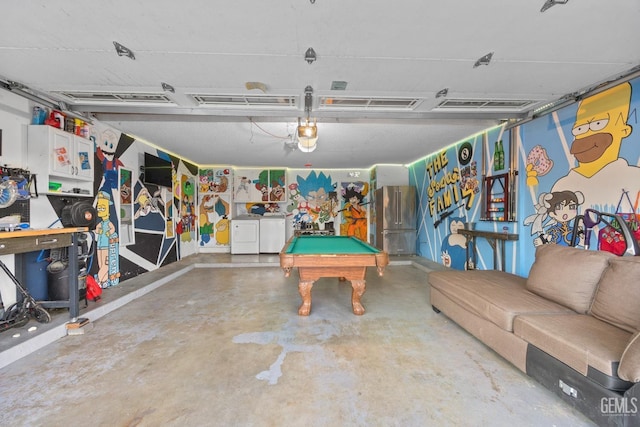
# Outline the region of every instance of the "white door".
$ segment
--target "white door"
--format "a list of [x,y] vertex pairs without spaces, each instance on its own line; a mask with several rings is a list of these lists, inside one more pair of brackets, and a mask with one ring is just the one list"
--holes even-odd
[[75,137],[76,149],[76,174],[78,178],[91,181],[94,179],[94,172],[93,168],[94,164],[94,160],[93,141],[79,137]]
[[73,141],[73,135],[62,131],[55,131],[51,140],[53,153],[51,158],[52,162],[50,170],[52,175],[63,176],[73,176],[73,168],[75,164],[75,153]]

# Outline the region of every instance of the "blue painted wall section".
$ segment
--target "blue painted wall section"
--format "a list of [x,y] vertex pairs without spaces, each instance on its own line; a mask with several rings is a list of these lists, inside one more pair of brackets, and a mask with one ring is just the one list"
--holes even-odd
[[[571,105],[508,130],[501,126],[463,140],[413,163],[409,169],[410,183],[418,188],[419,207],[418,254],[460,270],[467,267],[465,240],[456,235],[456,229],[472,222],[477,230],[519,234],[519,241],[507,243],[505,266],[507,271],[526,276],[534,259],[536,246],[543,244],[569,244],[575,232],[575,244],[593,249],[604,248],[598,236],[602,226],[596,227],[590,241],[585,241],[580,225],[574,227],[576,218],[588,209],[609,213],[627,213],[636,216],[640,202],[640,133],[638,129],[638,109],[640,105],[640,78],[586,97]],[[512,221],[483,221],[483,177],[509,172],[514,179],[517,192],[516,213]],[[490,269],[493,265],[493,250],[487,241],[477,239],[478,269]],[[503,151],[502,165],[498,151]],[[513,157],[513,169],[509,169]]]

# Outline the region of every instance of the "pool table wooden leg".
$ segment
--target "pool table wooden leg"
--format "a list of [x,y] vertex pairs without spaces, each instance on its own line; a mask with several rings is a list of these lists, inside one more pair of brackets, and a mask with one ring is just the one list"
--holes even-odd
[[352,288],[353,288],[352,293],[352,306],[354,314],[359,315],[364,314],[365,310],[361,303],[361,297],[365,291],[366,284],[365,280],[351,280]]
[[302,299],[302,303],[297,313],[301,316],[307,316],[310,314],[311,304],[311,291],[314,281],[299,280],[299,292]]

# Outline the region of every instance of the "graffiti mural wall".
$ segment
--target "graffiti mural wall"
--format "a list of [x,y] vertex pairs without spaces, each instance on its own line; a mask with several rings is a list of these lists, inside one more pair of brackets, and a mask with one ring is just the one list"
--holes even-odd
[[[636,79],[588,96],[571,105],[513,128],[498,127],[455,144],[410,165],[410,182],[418,188],[419,208],[418,254],[453,268],[464,269],[469,267],[467,239],[457,233],[461,226],[498,233],[516,234],[519,240],[506,243],[505,269],[523,276],[527,274],[535,257],[535,247],[544,244],[586,246],[590,249],[609,249],[604,224],[594,227],[590,240],[585,242],[584,228],[578,219],[589,209],[607,213],[623,213],[635,219],[640,203],[640,137],[637,113],[640,106],[640,80]],[[477,254],[477,269],[493,269],[494,248],[485,240],[477,238],[477,247],[468,250]],[[512,180],[512,191],[505,195],[512,198],[508,206],[504,204],[505,197],[500,194],[501,186],[490,179],[504,175]],[[486,194],[487,182],[495,184],[491,194]]]
[[[581,222],[576,223],[576,218],[588,209],[609,213],[637,213],[640,200],[640,134],[638,124],[638,110],[640,106],[640,80],[636,79],[613,87],[585,98],[575,104],[516,128],[516,136],[518,140],[518,164],[522,172],[520,209],[522,221],[521,243],[522,251],[531,259],[534,247],[543,244],[556,244],[569,245],[573,239],[577,246],[605,249],[607,236],[602,235],[603,224],[596,226],[589,241],[585,241],[585,235]],[[521,267],[529,268],[530,261]]]
[[233,176],[231,168],[208,168],[199,170],[198,206],[199,248],[208,248],[230,250],[230,228],[232,189]]
[[[502,141],[503,155],[508,159],[508,149],[509,141],[503,127],[497,127],[484,134],[478,134],[426,157],[412,164],[409,169],[410,183],[416,186],[418,195],[418,254],[452,268],[465,269],[471,267],[473,250],[470,243],[467,251],[467,238],[457,233],[461,228],[468,227],[480,230],[512,232],[515,224],[506,222],[504,218],[499,218],[495,221],[482,221],[486,214],[483,203],[483,177],[504,173],[508,167],[508,161],[502,165],[496,154],[497,141]],[[488,242],[477,241],[477,267],[483,269],[492,264],[492,259],[484,256],[484,251],[491,248]]]
[[301,228],[309,228],[314,230],[330,232],[341,235],[353,235],[365,241],[369,239],[368,220],[370,213],[368,171],[358,171],[359,180],[355,181],[350,178],[348,170],[289,170],[288,175],[288,202],[286,209],[290,233]]
[[[186,217],[190,220],[189,211],[173,191],[187,195],[192,192],[182,190],[189,182],[194,188],[197,169],[194,165],[138,141],[109,127],[97,123],[93,128],[91,138],[94,142],[96,161],[94,186],[96,195],[94,203],[100,220],[94,231],[95,259],[90,272],[102,287],[113,286],[126,279],[175,261],[181,257],[195,252],[195,238],[191,237],[181,244],[175,237]],[[143,153],[149,153],[172,164],[172,188],[145,182]],[[178,170],[183,181],[178,181]]]

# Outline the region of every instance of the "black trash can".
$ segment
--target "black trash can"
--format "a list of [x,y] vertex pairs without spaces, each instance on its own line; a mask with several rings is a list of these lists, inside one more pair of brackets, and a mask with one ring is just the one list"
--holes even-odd
[[[69,273],[68,262],[60,261],[54,261],[47,267],[48,289],[48,300],[53,301],[62,301],[69,300],[69,287],[68,283],[69,279]],[[78,283],[79,295],[79,300],[82,300],[86,298],[86,270],[83,266],[79,265]]]

